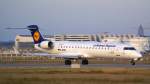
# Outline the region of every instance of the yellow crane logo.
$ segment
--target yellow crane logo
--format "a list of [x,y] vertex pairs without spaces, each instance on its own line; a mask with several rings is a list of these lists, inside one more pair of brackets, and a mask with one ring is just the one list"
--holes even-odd
[[36,31],[33,36],[34,40],[37,41],[39,40],[40,36],[39,32],[37,31]]

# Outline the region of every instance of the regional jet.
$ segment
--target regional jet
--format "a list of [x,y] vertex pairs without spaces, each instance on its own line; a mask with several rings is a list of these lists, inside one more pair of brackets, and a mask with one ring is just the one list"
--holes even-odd
[[108,58],[123,58],[132,60],[129,62],[133,65],[135,65],[135,62],[141,59],[142,58],[142,54],[132,46],[128,44],[118,43],[101,42],[93,41],[75,41],[76,42],[70,41],[53,41],[44,39],[40,32],[39,33],[39,29],[37,25],[30,25],[26,27],[28,28],[27,29],[31,31],[31,35],[32,35],[34,41],[34,45],[35,49],[39,50],[43,52],[48,53],[53,56],[57,57],[64,58],[65,62],[65,65],[70,65],[72,64],[72,60],[81,60],[81,62],[83,65],[87,65],[89,62],[88,63],[88,58],[101,58],[99,57]]

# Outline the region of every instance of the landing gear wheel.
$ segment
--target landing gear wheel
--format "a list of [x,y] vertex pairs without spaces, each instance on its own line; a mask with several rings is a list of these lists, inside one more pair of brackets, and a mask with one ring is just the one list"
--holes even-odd
[[82,62],[83,65],[88,65],[88,60],[87,59],[83,59]]
[[71,65],[71,60],[65,60],[65,65]]
[[131,60],[130,63],[134,66],[135,65],[135,61],[133,60]]

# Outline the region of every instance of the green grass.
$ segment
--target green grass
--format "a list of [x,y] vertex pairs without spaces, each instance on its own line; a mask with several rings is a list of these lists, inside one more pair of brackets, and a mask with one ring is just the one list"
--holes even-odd
[[150,82],[150,69],[140,68],[83,68],[79,69],[61,68],[0,68],[0,84],[136,84],[149,84]]

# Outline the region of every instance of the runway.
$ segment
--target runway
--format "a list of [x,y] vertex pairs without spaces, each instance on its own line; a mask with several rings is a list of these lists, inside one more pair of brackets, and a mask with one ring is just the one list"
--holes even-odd
[[[104,68],[108,68],[106,67],[111,68],[150,68],[150,64],[138,64],[134,66],[133,66],[129,64],[91,64],[87,65],[82,65],[79,67],[84,68],[102,68],[100,67]],[[25,67],[38,68],[45,68],[43,67],[48,68],[46,67],[51,68],[70,68],[70,66],[69,65],[59,64],[0,64],[0,68],[3,67],[18,67],[16,68],[22,67],[27,68]]]

